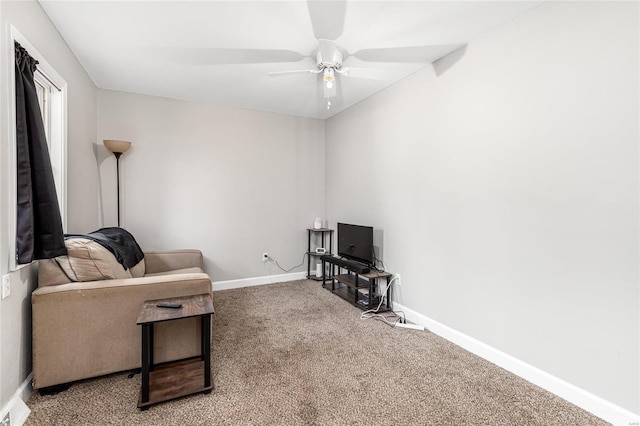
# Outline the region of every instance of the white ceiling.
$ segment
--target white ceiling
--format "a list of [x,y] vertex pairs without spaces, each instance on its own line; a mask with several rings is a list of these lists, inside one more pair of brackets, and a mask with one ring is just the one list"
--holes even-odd
[[[102,88],[317,118],[326,118],[362,100],[469,42],[479,35],[538,5],[541,1],[361,1],[340,2],[272,1],[40,1],[41,5],[97,86]],[[345,54],[344,66],[378,69],[382,80],[337,76],[339,96],[328,111],[321,90],[321,74],[301,74],[273,77],[268,72],[292,70],[316,69],[315,53],[318,48],[317,35],[333,40]],[[436,45],[413,63],[369,62],[366,49]],[[323,5],[331,10],[328,16],[321,14]],[[378,61],[386,52],[373,51]],[[269,62],[275,59],[290,59],[295,62]],[[348,56],[359,52],[359,58]]]

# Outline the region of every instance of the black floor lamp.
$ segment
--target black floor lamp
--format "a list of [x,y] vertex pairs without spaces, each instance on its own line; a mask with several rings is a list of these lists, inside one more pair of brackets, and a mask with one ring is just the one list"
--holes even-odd
[[122,154],[128,150],[131,146],[131,142],[127,141],[115,140],[103,140],[104,145],[108,150],[114,154],[116,158],[117,178],[117,223],[120,228],[120,182],[119,163],[119,159]]

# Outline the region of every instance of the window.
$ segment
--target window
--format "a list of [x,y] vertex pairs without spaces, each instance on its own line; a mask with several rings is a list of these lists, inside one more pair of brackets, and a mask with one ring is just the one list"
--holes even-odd
[[8,115],[10,166],[10,198],[9,223],[10,258],[9,262],[11,271],[19,269],[22,265],[17,265],[16,256],[16,190],[17,186],[16,151],[15,71],[15,61],[14,42],[18,42],[23,47],[39,62],[34,78],[36,90],[43,119],[58,201],[62,218],[63,228],[66,232],[66,91],[67,85],[65,81],[45,59],[14,26],[10,25],[10,49],[6,49],[8,56],[4,70],[9,77],[8,98],[7,111]]
[[38,99],[47,138],[49,140],[48,124],[49,120],[48,119],[49,115],[46,107],[50,101],[46,98],[50,96],[50,89],[47,84],[47,83],[43,81],[44,77],[40,72],[36,71],[34,78],[36,89]]
[[62,160],[64,152],[62,148],[62,135],[60,131],[63,127],[61,122],[62,118],[62,92],[60,88],[50,80],[38,68],[34,75],[34,80],[44,125],[48,148],[51,159],[58,201],[63,219],[63,223],[66,228],[64,196],[64,165]]

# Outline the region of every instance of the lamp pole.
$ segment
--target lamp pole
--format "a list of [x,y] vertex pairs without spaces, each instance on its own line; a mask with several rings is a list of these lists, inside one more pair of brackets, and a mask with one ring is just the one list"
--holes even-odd
[[115,155],[116,159],[117,183],[117,226],[120,227],[120,183],[119,160],[120,156],[125,152],[128,151],[131,146],[131,142],[127,141],[115,140],[104,140],[103,142],[106,148]]
[[117,180],[117,226],[120,227],[120,180],[119,163],[119,159],[122,154],[121,152],[114,152],[114,154],[116,158]]

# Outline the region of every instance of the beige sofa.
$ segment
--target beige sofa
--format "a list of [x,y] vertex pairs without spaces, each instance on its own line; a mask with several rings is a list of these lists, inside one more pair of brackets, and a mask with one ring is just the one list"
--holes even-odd
[[[109,264],[115,257],[101,246],[84,247],[79,260],[91,263],[93,271],[103,278],[86,281],[88,275],[82,273],[70,250],[69,255],[53,260],[38,261],[38,288],[32,293],[33,387],[40,389],[116,372],[135,369],[141,367],[141,330],[136,321],[143,302],[147,300],[211,293],[212,285],[209,276],[203,272],[202,252],[196,250],[146,251],[143,261],[126,271],[119,265]],[[155,328],[155,363],[200,355],[200,322],[195,318],[158,323]],[[101,258],[109,265],[101,264]]]

